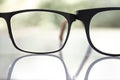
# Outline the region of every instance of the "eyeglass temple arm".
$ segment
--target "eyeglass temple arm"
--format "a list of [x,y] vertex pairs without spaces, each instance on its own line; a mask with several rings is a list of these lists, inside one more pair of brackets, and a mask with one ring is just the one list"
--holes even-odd
[[82,62],[79,67],[76,74],[74,76],[74,80],[76,80],[76,79],[80,73],[87,60],[88,60],[91,54],[92,50],[92,49],[89,45],[86,52],[86,53],[82,61]]
[[62,43],[64,31],[67,23],[66,19],[62,24],[61,27],[59,38]]
[[[64,33],[67,22],[66,20],[62,22],[64,23],[61,24],[61,28],[59,36],[60,43],[59,46],[61,47],[62,46],[63,38]],[[62,52],[61,50],[59,53],[59,54],[62,59],[63,59]]]
[[[77,78],[77,77],[80,73],[87,60],[88,60],[91,54],[92,49],[90,48],[92,47],[88,46],[86,53],[83,59],[81,64],[80,65],[78,70],[74,77],[74,79]],[[64,21],[61,26],[61,28],[59,37],[60,43],[60,47],[62,45],[63,37],[63,36],[67,22],[68,21]],[[59,54],[62,59],[63,59],[62,52],[61,50],[59,53]]]

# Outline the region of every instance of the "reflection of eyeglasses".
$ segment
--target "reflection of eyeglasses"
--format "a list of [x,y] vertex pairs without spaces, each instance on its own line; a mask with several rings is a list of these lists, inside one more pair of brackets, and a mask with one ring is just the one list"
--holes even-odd
[[85,57],[84,58],[75,75],[72,76],[70,75],[65,63],[64,60],[62,53],[61,51],[58,55],[26,55],[18,58],[14,60],[10,67],[9,68],[7,79],[8,80],[15,80],[13,79],[18,80],[77,80],[80,73],[85,63],[89,57],[91,53],[91,49],[92,50],[89,46],[86,51]]
[[86,73],[85,78],[84,80],[120,80],[120,75],[119,77],[120,71],[119,67],[120,69],[120,58],[118,57],[103,57],[101,58],[100,58],[94,61],[89,67]]
[[[24,52],[33,53],[43,53],[47,54],[48,53],[52,53],[60,51],[65,45],[68,39],[70,33],[70,29],[72,24],[75,20],[80,20],[84,24],[87,37],[88,41],[92,48],[96,50],[98,52],[107,55],[116,56],[120,55],[120,34],[119,30],[120,26],[120,8],[118,7],[114,7],[112,8],[99,8],[93,9],[79,10],[78,9],[77,14],[73,14],[65,12],[56,11],[50,10],[44,10],[38,9],[28,10],[24,10],[6,13],[0,13],[0,17],[4,18],[6,20],[8,27],[9,34],[13,44],[16,48]],[[66,22],[67,24],[65,28],[64,35],[64,37],[61,46],[58,46],[59,44],[60,37],[58,37],[60,34],[61,25],[63,22],[64,21],[68,21]]]

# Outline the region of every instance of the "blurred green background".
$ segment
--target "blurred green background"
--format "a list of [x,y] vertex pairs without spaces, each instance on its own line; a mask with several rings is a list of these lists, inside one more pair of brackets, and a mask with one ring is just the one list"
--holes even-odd
[[0,0],[0,11],[10,11],[22,9],[38,8],[41,9],[49,9],[58,10],[70,12],[75,12],[76,10],[88,8],[103,7],[109,7],[116,6],[120,6],[120,1],[118,0],[58,0],[60,1],[56,0],[21,0],[23,1],[19,0]]
[[29,9],[33,8],[46,9],[50,9],[63,11],[72,12],[74,13],[76,10],[88,8],[104,7],[120,6],[120,0],[58,0],[60,1],[56,0],[21,0],[23,1],[19,0],[0,0],[0,11],[10,11],[22,9]]
[[[56,0],[21,0],[23,1],[19,0],[0,0],[0,12],[7,12],[19,10],[30,9],[46,9],[55,10],[67,12],[74,13],[76,13],[77,10],[86,9],[93,8],[108,7],[119,7],[120,5],[120,0],[58,0],[60,1]],[[113,17],[109,17],[113,19],[112,20],[111,22],[115,22],[120,20],[120,19],[117,19],[114,15]],[[5,24],[1,24],[0,29],[2,26],[3,28]],[[100,20],[99,21],[99,22],[103,20],[104,19]],[[110,18],[109,20],[111,20]]]

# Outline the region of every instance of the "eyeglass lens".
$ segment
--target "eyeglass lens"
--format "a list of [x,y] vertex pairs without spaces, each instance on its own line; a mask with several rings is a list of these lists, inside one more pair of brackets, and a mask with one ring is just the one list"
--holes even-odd
[[120,11],[118,10],[112,10],[110,11],[104,11],[96,14],[92,19],[90,23],[90,31],[89,29],[90,33],[90,37],[93,44],[96,48],[103,52],[108,53],[116,54],[120,53],[120,30],[119,32],[120,26],[120,21],[119,23],[120,19]]
[[[61,26],[66,19],[64,16],[54,13],[50,12],[40,11],[32,11],[34,12],[30,11],[32,12],[25,12],[14,15],[11,20],[12,32],[14,39],[15,42],[17,46],[21,49],[26,51],[37,52],[44,52],[42,53],[56,51],[60,49],[63,44],[61,46],[59,45],[60,39],[60,34]],[[64,43],[65,41],[68,30],[67,28],[69,27],[64,27],[66,28],[64,32],[64,36],[62,37],[64,37],[62,42]]]

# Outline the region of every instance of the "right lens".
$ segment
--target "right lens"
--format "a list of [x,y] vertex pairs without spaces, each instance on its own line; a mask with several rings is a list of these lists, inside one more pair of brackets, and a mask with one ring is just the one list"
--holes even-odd
[[114,54],[120,54],[120,10],[112,10],[108,11],[104,11],[96,14],[92,19],[90,25],[90,37],[93,44],[97,49],[105,53]]
[[20,58],[22,59],[18,60],[14,66],[14,67],[12,71],[11,78],[10,80],[65,80],[67,79],[66,72],[64,65],[59,58],[52,56],[27,56],[29,57]]

